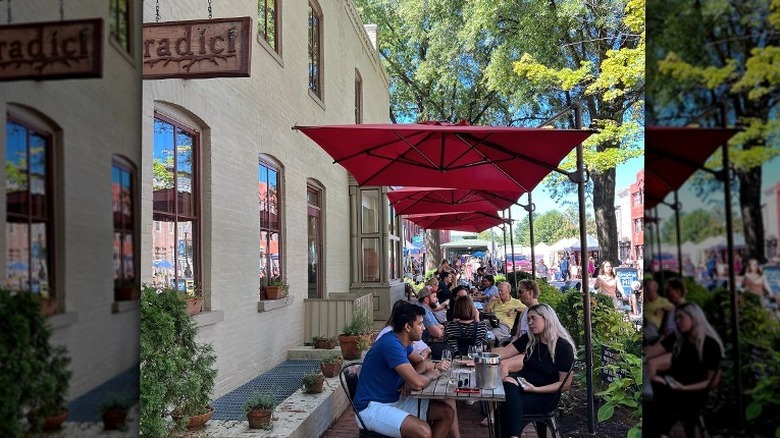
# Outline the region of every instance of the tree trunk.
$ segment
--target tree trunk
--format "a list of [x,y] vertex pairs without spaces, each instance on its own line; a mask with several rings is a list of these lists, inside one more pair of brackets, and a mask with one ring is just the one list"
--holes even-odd
[[616,170],[613,168],[603,172],[591,173],[591,177],[594,185],[593,194],[593,199],[597,236],[599,247],[599,256],[600,262],[609,261],[618,267],[618,236],[614,202],[615,202],[615,178]]
[[761,204],[761,186],[762,182],[761,173],[761,167],[755,167],[753,168],[736,172],[737,179],[739,180],[739,196],[743,233],[748,257],[755,257],[762,263],[766,262],[764,247],[764,228]]
[[426,230],[425,233],[426,260],[425,267],[425,271],[438,268],[442,256],[441,253],[441,247],[440,230]]

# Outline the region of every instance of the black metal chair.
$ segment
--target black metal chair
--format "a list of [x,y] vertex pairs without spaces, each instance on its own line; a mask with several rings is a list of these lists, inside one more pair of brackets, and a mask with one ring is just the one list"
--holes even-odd
[[540,413],[524,413],[522,420],[522,429],[532,422],[536,428],[537,436],[542,437],[546,437],[547,428],[549,427],[553,438],[560,438],[559,430],[555,419],[562,393],[564,389],[569,387],[573,379],[573,373],[575,361],[573,364],[566,377],[561,383],[558,388],[553,399],[547,409]]
[[[705,408],[691,416],[682,420],[684,431],[685,429],[686,436],[691,437],[695,437],[695,430],[698,429],[700,438],[710,438],[705,419],[705,412],[707,408]],[[707,388],[708,393],[714,391],[718,386],[723,372],[719,369],[713,376]]]
[[376,432],[368,430],[364,422],[354,404],[354,399],[356,392],[360,371],[363,363],[357,362],[346,364],[342,369],[339,375],[340,383],[347,396],[351,406],[360,424],[358,438],[391,438]]

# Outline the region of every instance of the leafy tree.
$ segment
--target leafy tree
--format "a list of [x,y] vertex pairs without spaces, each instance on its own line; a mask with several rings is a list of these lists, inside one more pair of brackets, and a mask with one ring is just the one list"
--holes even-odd
[[[721,218],[723,214],[722,209],[711,211],[706,211],[702,209],[698,209],[690,212],[681,214],[680,219],[680,233],[682,242],[690,241],[696,243],[698,243],[711,236],[722,236],[725,232],[725,226]],[[664,242],[668,242],[673,244],[677,243],[676,236],[675,222],[673,217],[671,217],[663,223],[661,237]]]
[[[535,124],[576,101],[583,103],[584,123],[601,130],[588,141],[586,158],[593,184],[594,208],[603,255],[617,258],[617,228],[613,205],[616,165],[632,157],[641,155],[641,148],[635,140],[641,123],[644,79],[644,0],[624,0],[605,2],[583,2],[576,0],[549,2],[536,0],[523,2],[504,0],[355,0],[363,22],[379,24],[379,52],[390,77],[391,121],[434,119],[452,121],[467,120],[474,124],[517,126]],[[563,164],[569,171],[575,167],[572,154]],[[553,188],[559,199],[563,192]],[[572,184],[565,184],[564,190],[571,190]]]
[[[526,114],[543,114],[542,119],[576,102],[581,102],[583,123],[599,131],[587,140],[584,157],[591,176],[593,203],[601,254],[607,259],[617,259],[617,223],[614,211],[615,183],[615,169],[618,164],[643,153],[637,137],[641,127],[644,86],[644,0],[632,0],[601,2],[564,1],[472,2],[474,19],[469,30],[473,36],[487,32],[501,42],[494,52],[487,74],[490,89],[506,93],[515,89],[521,90],[515,97],[534,96],[533,102],[525,104]],[[562,176],[552,173],[545,186],[557,200],[571,190],[572,184],[560,184]],[[573,170],[575,162],[573,152],[563,163],[564,168]],[[573,118],[569,115],[567,127],[573,126]]]
[[[572,206],[562,211],[556,210],[551,210],[541,214],[534,214],[534,245],[543,242],[550,244],[554,243],[563,238],[580,236],[578,210]],[[529,218],[527,213],[521,221],[516,224],[513,231],[516,243],[521,245],[530,246],[530,235]],[[588,215],[586,222],[586,231],[591,234],[595,233],[596,225],[591,215]]]
[[[729,142],[730,156],[736,171],[743,231],[749,255],[764,258],[764,228],[760,205],[761,187],[761,163],[780,154],[780,149],[774,144],[780,132],[780,121],[776,120],[780,95],[780,79],[776,65],[780,54],[778,26],[780,22],[780,3],[776,0],[681,2],[670,0],[650,0],[648,23],[653,38],[649,42],[649,75],[652,84],[648,91],[648,117],[653,123],[669,125],[684,123],[717,103],[728,102],[728,119],[746,128]],[[721,160],[718,153],[711,159],[719,169]],[[712,185],[700,184],[700,191],[707,192]],[[701,123],[713,124],[710,117]]]

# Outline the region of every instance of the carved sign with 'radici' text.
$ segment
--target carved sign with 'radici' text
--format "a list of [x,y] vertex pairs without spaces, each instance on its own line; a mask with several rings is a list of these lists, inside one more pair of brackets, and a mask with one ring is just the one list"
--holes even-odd
[[181,21],[143,24],[143,79],[182,78],[245,77],[250,76],[250,55],[251,17],[231,18]]
[[0,26],[0,81],[31,79],[35,80],[46,79],[91,78],[102,76],[102,33],[103,23],[102,19],[79,20],[32,23]]

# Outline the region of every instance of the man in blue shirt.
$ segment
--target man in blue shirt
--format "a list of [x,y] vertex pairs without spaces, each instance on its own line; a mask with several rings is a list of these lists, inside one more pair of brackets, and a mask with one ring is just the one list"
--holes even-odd
[[444,335],[444,327],[437,319],[433,313],[432,308],[436,306],[437,302],[437,292],[427,287],[423,287],[418,293],[417,295],[419,306],[424,309],[423,322],[425,329],[422,336],[422,340],[427,343],[432,338],[442,338]]
[[[425,387],[441,375],[441,371],[435,367],[421,374],[416,371],[408,359],[414,341],[420,340],[424,329],[423,320],[424,309],[411,303],[402,305],[398,312],[393,315],[393,331],[378,339],[365,355],[354,402],[356,408],[368,429],[386,435],[400,438],[407,437],[427,436],[445,438],[449,433],[456,414],[451,405],[438,400],[416,399],[408,396],[410,389],[419,390]],[[420,418],[415,416],[419,412]]]

